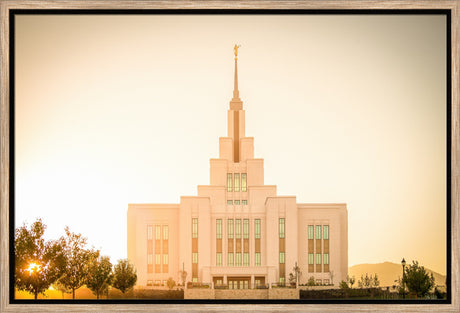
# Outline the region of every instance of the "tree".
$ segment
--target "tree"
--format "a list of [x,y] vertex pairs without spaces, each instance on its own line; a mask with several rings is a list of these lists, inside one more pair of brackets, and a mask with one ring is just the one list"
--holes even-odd
[[53,287],[53,288],[61,292],[62,296],[62,299],[66,298],[65,297],[64,293],[72,293],[72,290],[67,288],[67,287],[58,280],[52,285]]
[[361,278],[362,279],[358,280],[358,288],[363,288],[364,287],[363,284],[364,279],[362,274],[361,277]]
[[14,277],[15,285],[18,290],[24,290],[34,294],[34,298],[37,299],[38,294],[42,294],[60,277],[65,266],[65,258],[60,243],[55,241],[44,241],[43,236],[46,228],[41,219],[37,219],[28,230],[26,223],[21,227],[16,229],[15,234],[14,248],[15,260],[15,273]]
[[99,256],[90,261],[88,275],[87,274],[86,284],[89,289],[96,295],[97,299],[107,290],[112,281],[113,276],[112,273],[112,265],[110,262],[109,257],[105,256]]
[[61,237],[60,240],[66,260],[66,266],[63,274],[59,281],[64,287],[72,293],[72,298],[75,299],[75,290],[83,286],[88,272],[89,264],[92,258],[97,258],[99,252],[97,251],[86,249],[86,239],[80,234],[71,233],[67,225],[65,228],[65,237]]
[[114,268],[114,272],[113,287],[119,289],[123,294],[134,286],[137,280],[137,276],[136,271],[133,265],[129,263],[128,259],[123,259],[118,261]]
[[373,282],[373,286],[377,288],[378,287],[380,286],[380,282],[376,273],[374,275]]
[[356,281],[355,276],[349,277],[347,274],[347,280],[350,285],[350,288],[352,288],[355,282]]
[[371,276],[370,278],[367,272],[364,278],[363,286],[367,288],[371,287],[371,283],[372,281]]
[[168,277],[170,278],[167,281],[167,285],[170,290],[173,289],[176,284],[172,277]]
[[339,284],[339,288],[344,290],[349,289],[348,283],[346,281],[342,280]]
[[426,271],[424,267],[419,265],[418,261],[413,261],[411,265],[407,266],[405,269],[405,274],[402,281],[403,283],[410,291],[415,293],[417,297],[423,297],[427,295],[429,291],[433,288],[435,284],[433,274],[429,275],[427,271]]
[[377,274],[373,274],[375,275],[374,277],[371,273],[370,277],[368,273],[366,273],[365,276],[361,275],[361,277],[359,281],[358,282],[358,287],[361,288],[369,288],[378,287],[380,284]]
[[397,289],[399,294],[402,295],[404,294],[405,290],[405,289],[402,284],[402,280],[399,275],[397,280],[394,280],[395,284],[394,286],[393,284],[393,289]]
[[308,281],[307,284],[309,286],[315,286],[315,281],[314,276],[311,276]]

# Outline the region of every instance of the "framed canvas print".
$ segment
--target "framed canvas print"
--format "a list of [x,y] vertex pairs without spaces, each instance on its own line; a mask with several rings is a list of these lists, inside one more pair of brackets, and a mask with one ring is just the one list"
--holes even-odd
[[2,311],[279,311],[297,312],[312,311],[458,311],[459,242],[458,193],[458,13],[459,1],[374,2],[308,1],[175,2],[55,1],[2,1],[1,178]]

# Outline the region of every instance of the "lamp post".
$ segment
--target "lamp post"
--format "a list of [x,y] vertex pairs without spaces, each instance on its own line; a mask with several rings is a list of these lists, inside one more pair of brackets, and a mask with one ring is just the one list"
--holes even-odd
[[401,262],[403,269],[403,278],[402,282],[403,292],[403,299],[405,299],[405,268],[406,262],[404,258],[403,258]]

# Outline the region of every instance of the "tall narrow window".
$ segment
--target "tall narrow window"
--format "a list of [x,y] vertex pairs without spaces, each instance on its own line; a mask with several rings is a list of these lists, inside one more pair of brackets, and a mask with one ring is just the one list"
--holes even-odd
[[280,264],[284,264],[285,262],[285,252],[280,252],[279,257],[279,262]]
[[222,239],[222,219],[216,219],[216,239]]
[[163,240],[168,240],[169,238],[169,227],[166,225],[164,225],[163,228]]
[[254,225],[255,241],[254,239],[255,247],[255,266],[260,266],[261,264],[261,220],[259,219],[255,219],[254,221]]
[[316,264],[321,264],[321,255],[322,254],[318,253],[316,255]]
[[323,228],[323,239],[327,240],[328,238],[329,240],[329,227],[328,225],[324,225]]
[[148,240],[152,240],[153,238],[153,227],[152,225],[148,225],[147,230],[147,238]]
[[155,225],[155,273],[161,273],[161,261],[162,249],[161,230],[161,225]]
[[230,252],[229,254],[228,252],[228,262],[227,260],[228,266],[234,266],[234,254]]
[[285,218],[280,218],[279,221],[279,238],[285,238]]
[[316,239],[321,239],[321,225],[317,225],[316,228]]
[[198,279],[198,218],[192,218],[192,241],[191,239],[192,247],[192,269],[191,273],[192,281],[197,281]]
[[327,253],[326,252],[323,256],[323,260],[325,265],[328,265],[329,263],[329,254]]
[[236,255],[235,265],[237,266],[241,266],[241,252],[237,252]]
[[249,239],[249,219],[244,219],[243,222],[243,239]]
[[243,266],[249,266],[249,253],[243,253]]
[[161,226],[159,225],[155,225],[155,238],[156,240],[160,240],[161,238]]
[[234,266],[234,220],[232,219],[228,219],[227,231],[228,241],[228,246],[227,265],[230,266]]
[[193,218],[192,221],[192,238],[198,238],[198,218]]
[[169,250],[168,240],[169,236],[169,227],[168,225],[164,225],[163,224],[162,229],[163,236],[162,245],[163,262],[162,271],[163,273],[167,273],[169,270],[168,256]]
[[236,219],[235,222],[235,238],[237,239],[241,239],[241,219]]
[[233,190],[232,185],[232,175],[233,174],[229,173],[227,175],[227,191],[230,192]]
[[153,273],[153,261],[154,255],[153,256],[154,249],[153,251],[154,246],[153,235],[153,225],[148,225],[147,228],[147,247],[148,259],[147,272],[149,273]]
[[286,277],[285,258],[286,245],[285,232],[285,218],[279,218],[279,273],[280,281]]
[[246,192],[247,190],[247,175],[246,173],[242,173],[241,176],[241,190],[242,192]]
[[247,205],[247,200],[242,200],[242,205]]
[[313,253],[309,253],[308,256],[308,263],[309,265],[313,265],[314,263],[314,255]]
[[308,225],[308,239],[314,239],[314,226],[312,225]]
[[261,266],[261,256],[260,252],[256,252],[255,255],[255,266]]
[[222,266],[222,219],[216,219],[216,266]]
[[234,191],[237,192],[239,191],[240,187],[240,175],[237,173],[235,173],[234,176]]
[[234,200],[234,204],[236,205],[240,205],[240,200]]
[[233,239],[234,231],[233,219],[229,219],[228,222],[228,239]]
[[233,200],[227,200],[227,205],[233,205]]
[[261,237],[261,228],[260,219],[255,219],[255,237],[256,239],[260,239]]

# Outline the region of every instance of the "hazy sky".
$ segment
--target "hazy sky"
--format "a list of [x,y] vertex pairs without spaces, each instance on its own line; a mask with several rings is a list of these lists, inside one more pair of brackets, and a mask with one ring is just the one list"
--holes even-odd
[[277,184],[278,195],[295,195],[299,203],[346,202],[348,206],[349,232],[349,264],[410,261],[415,260],[442,274],[446,274],[446,100],[445,17],[430,15],[409,16],[361,15],[219,15],[45,16],[16,16],[16,121],[16,227],[42,217],[47,226],[46,238],[57,238],[64,234],[64,226],[82,234],[113,261],[126,257],[126,216],[128,203],[179,203],[181,195],[196,195],[196,186],[209,184],[209,159],[218,157],[218,138],[227,135],[226,115],[233,88],[233,44],[239,43],[239,89],[246,115],[246,135],[255,137],[255,157],[265,159],[265,184]]

